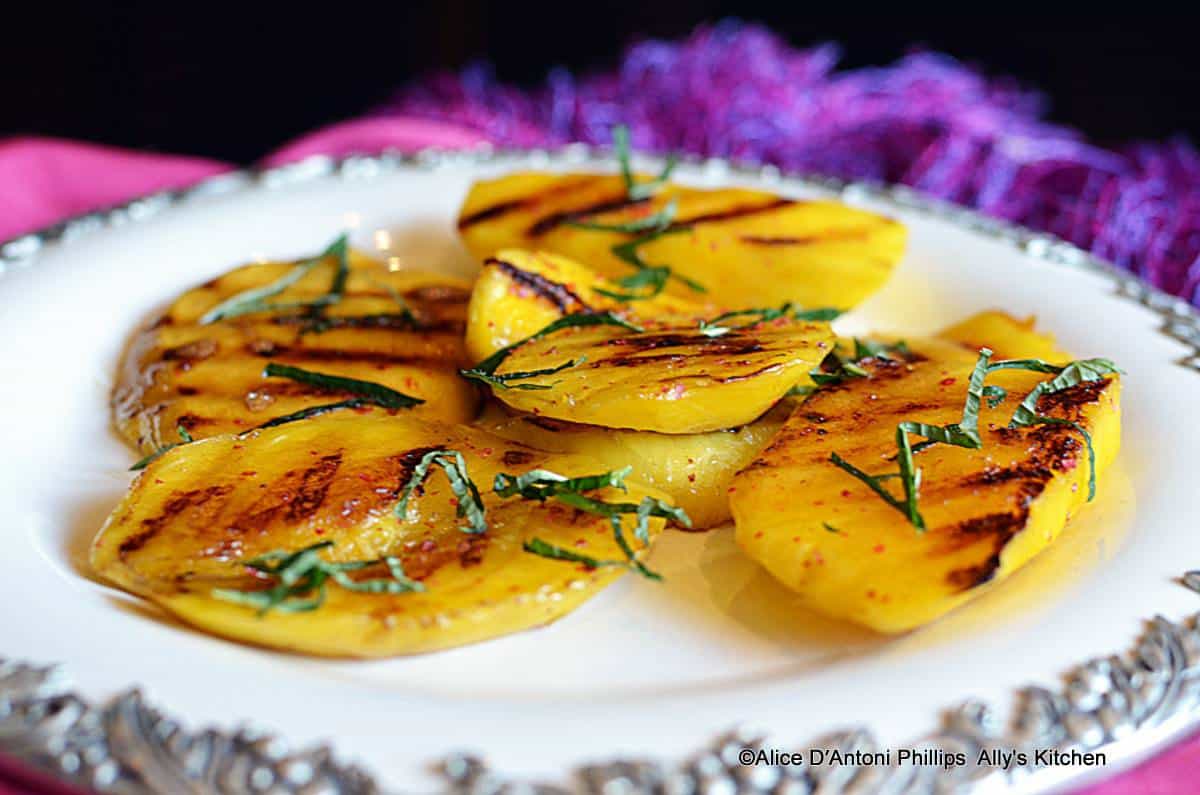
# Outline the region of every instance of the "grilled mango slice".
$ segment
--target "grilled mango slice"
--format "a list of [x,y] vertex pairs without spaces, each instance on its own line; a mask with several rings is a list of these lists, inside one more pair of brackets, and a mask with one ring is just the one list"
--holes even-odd
[[659,325],[695,325],[700,318],[717,316],[722,310],[708,302],[678,297],[664,293],[642,300],[622,302],[605,293],[621,295],[630,292],[569,258],[548,253],[509,249],[500,251],[486,260],[473,289],[468,312],[466,348],[475,361],[482,360],[498,350],[528,337],[563,315],[584,312],[613,312],[643,327]]
[[[555,252],[588,264],[610,279],[630,275],[632,267],[612,252],[613,246],[633,240],[634,234],[573,228],[573,220],[623,224],[656,213],[674,200],[678,207],[670,232],[638,247],[637,254],[649,265],[668,265],[677,273],[695,281],[730,308],[776,306],[787,300],[804,307],[852,307],[883,285],[904,253],[907,230],[892,219],[834,202],[791,199],[767,192],[741,189],[698,189],[669,184],[648,200],[630,201],[622,177],[590,174],[554,174],[526,172],[475,183],[460,210],[458,229],[469,250],[481,261],[506,248],[525,248]],[[678,280],[670,281],[668,291],[690,299],[697,294]]]
[[978,313],[937,333],[939,338],[958,343],[973,354],[985,347],[993,350],[996,359],[1037,358],[1053,363],[1060,363],[1071,359],[1070,354],[1060,348],[1051,333],[1035,331],[1034,318],[1018,319],[1002,311],[991,310]]
[[633,332],[614,326],[571,327],[521,344],[495,369],[497,378],[575,363],[557,372],[514,380],[510,388],[493,388],[493,394],[508,406],[537,416],[592,425],[676,434],[694,434],[743,426],[764,414],[826,356],[832,345],[832,333],[827,324],[784,319],[734,328],[719,336],[708,336],[695,326]]
[[[456,369],[467,362],[462,342],[469,283],[446,276],[387,270],[381,263],[351,251],[344,297],[316,320],[302,309],[245,314],[204,324],[205,315],[231,297],[272,284],[296,268],[294,262],[242,266],[180,296],[154,323],[136,335],[126,350],[112,398],[115,423],[123,436],[146,454],[178,440],[177,427],[197,438],[245,430],[282,415],[351,397],[281,379],[263,379],[262,370],[271,361],[330,374],[376,382],[426,402],[409,410],[418,416],[451,422],[467,421],[476,412],[476,391],[456,376]],[[330,257],[270,301],[295,305],[327,294],[336,265]]]
[[[590,568],[525,552],[522,543],[534,538],[598,559],[624,560],[607,519],[553,502],[498,498],[487,487],[498,472],[520,473],[539,467],[567,476],[596,475],[603,467],[586,457],[541,452],[476,430],[376,412],[366,416],[334,414],[254,432],[243,439],[224,435],[177,447],[151,463],[107,521],[92,546],[93,569],[120,587],[149,599],[190,624],[225,637],[275,648],[332,656],[376,657],[430,651],[484,640],[547,623],[573,610],[626,571],[619,567]],[[334,563],[398,556],[407,575],[423,584],[424,592],[368,595],[330,586],[325,603],[312,612],[270,612],[260,617],[255,610],[213,597],[213,589],[255,590],[266,586],[242,563],[274,550],[297,550],[321,541],[335,542],[325,555]],[[397,521],[392,509],[422,456],[439,447],[462,452],[469,474],[482,490],[489,530],[481,535],[462,532],[452,489],[440,471],[433,472],[409,504],[405,522]],[[606,488],[588,495],[621,503],[662,494],[628,481],[628,494]],[[653,519],[651,536],[660,532],[663,520]],[[625,536],[633,539],[631,519]]]
[[598,461],[608,470],[632,465],[638,481],[666,493],[673,504],[686,510],[695,530],[714,527],[730,520],[727,491],[734,473],[749,464],[774,436],[790,413],[790,402],[784,401],[762,417],[742,427],[697,434],[664,434],[645,431],[615,430],[560,421],[512,411],[491,403],[475,424],[494,434],[543,450],[584,455]]
[[[819,390],[797,409],[766,451],[734,479],[730,497],[738,545],[815,610],[887,633],[903,632],[929,622],[982,592],[987,584],[1002,580],[1055,540],[1069,517],[1087,500],[1089,461],[1080,432],[1060,424],[1008,429],[1007,425],[1019,402],[1049,375],[1009,369],[990,374],[986,383],[1006,388],[1009,396],[993,409],[984,401],[979,417],[982,449],[936,444],[914,454],[921,473],[919,505],[928,529],[923,534],[859,480],[831,462],[833,452],[870,474],[896,470],[896,424],[909,419],[943,426],[961,419],[967,381],[978,357],[963,342],[984,343],[1012,358],[1056,351],[1052,342],[1004,315],[990,313],[949,330],[951,339],[910,340],[907,361],[873,358],[858,363],[872,374]],[[1038,403],[1041,414],[1076,421],[1091,432],[1098,475],[1114,460],[1120,443],[1119,380],[1112,376],[1047,395]],[[897,493],[896,481],[882,481]]]

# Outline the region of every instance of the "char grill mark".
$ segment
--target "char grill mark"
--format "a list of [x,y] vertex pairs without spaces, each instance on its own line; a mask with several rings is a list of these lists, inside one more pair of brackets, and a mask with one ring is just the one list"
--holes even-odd
[[577,179],[570,179],[549,186],[539,192],[515,199],[504,201],[462,217],[458,220],[458,229],[463,230],[473,225],[498,218],[512,212],[533,207],[542,201],[550,197],[569,193],[594,182],[598,177],[588,175]]
[[[407,315],[396,313],[379,313],[377,314],[350,316],[331,316],[319,318],[320,323],[329,330],[342,329],[381,329],[407,331],[462,333],[465,324],[460,320],[442,319],[430,321],[420,318],[414,319]],[[271,318],[268,322],[280,326],[306,326],[314,322],[313,317],[301,315],[279,315]]]
[[567,314],[591,309],[577,294],[564,284],[553,281],[540,274],[523,270],[510,263],[492,257],[485,264],[495,266],[516,283],[531,290],[537,295],[551,302],[560,311]]
[[187,510],[202,511],[206,520],[213,520],[224,504],[226,498],[234,488],[229,485],[219,485],[177,493],[165,502],[161,511],[158,515],[142,521],[140,531],[122,541],[118,548],[118,554],[123,560],[129,555],[141,550],[151,540],[160,533],[167,524]]
[[462,217],[458,221],[458,229],[463,230],[478,223],[495,219],[508,213],[529,205],[529,199],[518,199],[503,202]]
[[506,450],[502,458],[503,463],[507,466],[522,466],[531,462],[535,457],[532,452],[520,450]]
[[946,577],[947,583],[956,590],[965,591],[982,585],[993,579],[1001,564],[1001,553],[1014,536],[1025,527],[1028,516],[1028,508],[1023,508],[1014,513],[996,513],[970,519],[960,523],[950,530],[940,551],[948,553],[960,548],[973,545],[983,540],[990,540],[993,552],[982,562],[950,571]]
[[1080,409],[1086,405],[1097,401],[1108,385],[1109,379],[1105,378],[1099,380],[1083,382],[1069,388],[1041,396],[1038,403],[1039,412],[1044,413],[1054,409],[1059,409],[1074,417],[1078,415]]
[[850,240],[859,241],[868,240],[871,231],[871,227],[856,227],[854,228],[829,230],[821,234],[797,236],[747,235],[740,236],[740,241],[752,245],[775,246],[804,246],[817,244],[825,242]]
[[623,192],[620,196],[604,199],[585,207],[571,210],[558,211],[542,218],[532,224],[527,231],[528,236],[537,237],[543,235],[564,224],[580,220],[592,215],[620,210],[646,202],[647,199],[631,199]]
[[726,210],[703,214],[689,219],[679,219],[671,223],[669,229],[681,229],[696,226],[701,224],[731,220],[774,211],[801,203],[794,200],[779,198],[765,204],[755,205],[739,205]]
[[315,514],[324,502],[331,484],[341,465],[343,453],[339,452],[320,458],[317,463],[302,473],[299,485],[288,506],[287,519],[294,521],[306,519]]

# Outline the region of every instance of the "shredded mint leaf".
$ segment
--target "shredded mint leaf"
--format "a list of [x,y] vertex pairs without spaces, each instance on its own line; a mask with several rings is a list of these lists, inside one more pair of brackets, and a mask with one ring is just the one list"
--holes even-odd
[[130,467],[130,471],[139,471],[145,468],[151,463],[159,458],[170,450],[182,445],[194,441],[194,439],[185,427],[181,425],[176,425],[176,431],[182,441],[164,445],[152,453],[141,459]]
[[907,433],[902,426],[898,426],[896,433],[897,446],[900,452],[898,456],[899,475],[905,495],[904,510],[909,521],[920,533],[927,528],[918,506],[918,494],[920,482],[920,471],[914,467],[913,455]]
[[662,293],[671,274],[671,270],[667,267],[657,266],[643,268],[633,274],[615,280],[616,284],[629,290],[638,290],[638,292],[621,292],[609,290],[602,288],[594,288],[595,292],[620,302],[628,302],[652,298]]
[[987,399],[988,408],[995,408],[1007,398],[1007,390],[1001,387],[992,385],[984,386],[982,395]]
[[857,363],[863,359],[878,358],[892,358],[887,354],[894,353],[906,355],[910,352],[906,344],[902,341],[895,343],[882,343],[854,338],[854,351],[852,356],[846,356],[835,350],[828,355],[818,369],[810,371],[809,376],[818,387],[839,383],[850,378],[870,377],[870,372]]
[[[394,594],[425,591],[424,585],[407,577],[398,558],[388,556],[377,559],[336,563],[323,560],[319,553],[334,546],[333,541],[322,541],[295,552],[277,550],[249,560],[240,564],[274,580],[274,586],[260,590],[216,589],[211,592],[215,598],[257,609],[260,617],[272,610],[291,613],[313,611],[325,602],[327,582],[331,580],[340,587],[355,592],[373,594]],[[356,580],[346,573],[380,565],[386,566],[388,577]]]
[[678,206],[678,199],[672,198],[659,210],[654,213],[625,222],[609,223],[590,221],[572,221],[567,224],[578,229],[635,234],[650,231],[660,232],[665,230],[671,223],[675,216]]
[[425,400],[410,396],[378,383],[340,376],[316,372],[272,362],[268,364],[262,373],[263,377],[280,377],[304,384],[335,392],[347,392],[361,398],[363,402],[390,409],[401,409],[423,404]]
[[[730,311],[708,320],[702,320],[699,325],[700,333],[712,337],[722,336],[736,329],[748,328],[761,323],[774,321],[785,317],[800,321],[829,321],[841,315],[841,310],[826,308],[807,310],[797,310],[789,301],[778,308],[755,308]],[[749,322],[739,325],[724,325],[727,321],[745,317],[754,319]]]
[[409,480],[402,490],[401,498],[394,509],[395,517],[405,522],[409,500],[412,495],[425,481],[435,465],[441,467],[446,475],[457,501],[457,517],[468,519],[468,525],[460,528],[463,532],[477,534],[486,532],[488,528],[480,492],[470,477],[465,459],[460,451],[446,449],[438,449],[426,453],[415,467]]
[[604,488],[616,488],[627,492],[624,480],[633,470],[632,465],[623,468],[594,475],[572,478],[568,478],[548,470],[537,469],[518,475],[500,473],[494,478],[493,490],[499,497],[506,498],[518,495],[525,499],[534,499],[542,501],[562,493],[576,493]]
[[[649,232],[632,240],[613,246],[611,250],[616,257],[642,271],[652,269],[661,271],[665,269],[671,278],[677,279],[694,292],[703,293],[707,292],[706,288],[701,284],[689,278],[676,273],[667,266],[663,265],[653,265],[642,259],[638,251],[639,247],[670,234],[676,234],[690,231],[690,227],[683,226],[677,227],[673,226]],[[649,295],[639,295],[638,298],[648,298],[661,292],[663,286],[659,286],[658,291]]]
[[[865,484],[891,507],[904,514],[917,529],[923,531],[926,527],[917,507],[915,499],[919,484],[919,470],[914,469],[911,452],[907,445],[907,438],[898,429],[897,442],[902,452],[900,459],[901,472],[873,476],[851,464],[836,453],[831,454],[830,461],[834,464]],[[901,501],[891,494],[883,485],[883,481],[900,477],[904,482],[905,500]],[[902,453],[907,448],[907,457]]]
[[629,567],[628,562],[619,560],[602,560],[566,549],[549,543],[539,538],[533,538],[523,542],[523,548],[526,552],[550,559],[579,563],[590,568],[613,567]]
[[[551,498],[563,504],[591,514],[608,517],[613,528],[614,539],[628,559],[622,564],[650,579],[660,580],[661,576],[645,567],[637,558],[624,536],[621,517],[630,514],[635,516],[634,536],[643,544],[649,544],[649,521],[651,517],[661,517],[691,528],[691,518],[681,509],[654,498],[646,497],[639,503],[612,503],[586,496],[582,492],[605,488],[627,489],[623,481],[632,471],[632,467],[627,467],[593,475],[569,478],[547,470],[532,470],[521,475],[501,473],[496,476],[493,486],[495,493],[503,498],[516,496],[541,502]],[[573,557],[560,559],[586,562]]]
[[793,318],[800,321],[829,322],[836,319],[842,315],[845,310],[831,307],[825,307],[806,310],[798,310],[793,313]]
[[360,408],[370,404],[367,400],[356,398],[343,401],[315,406],[277,417],[240,433],[239,436],[245,436],[252,432],[279,426],[285,424],[306,419],[339,410]]
[[[202,325],[224,320],[241,315],[301,307],[321,307],[342,300],[348,271],[348,238],[344,232],[317,256],[300,262],[278,280],[262,287],[254,288],[232,296],[206,312],[199,321]],[[268,299],[280,294],[300,280],[318,265],[331,257],[336,257],[336,266],[333,281],[328,293],[310,302],[271,303]]]
[[982,440],[978,428],[979,411],[985,390],[984,381],[989,371],[990,358],[993,353],[990,349],[984,348],[979,351],[979,356],[969,379],[967,393],[961,421],[945,426],[938,426],[912,421],[901,422],[899,426],[904,432],[922,436],[931,442],[947,444],[966,448],[977,449],[982,448]]
[[631,161],[631,148],[628,128],[624,125],[615,125],[612,132],[614,150],[618,160],[625,184],[628,198],[635,201],[649,198],[663,186],[669,178],[677,163],[677,156],[673,154],[669,155],[663,169],[655,179],[647,182],[637,183],[632,170]]
[[644,331],[644,329],[626,321],[611,312],[596,313],[591,312],[569,314],[557,319],[528,337],[500,349],[471,369],[459,372],[465,377],[479,380],[478,375],[494,375],[496,370],[511,353],[522,345],[544,337],[566,328],[602,325],[612,325],[637,333]]
[[1055,378],[1040,383],[1026,396],[1018,406],[1009,424],[1010,428],[1025,427],[1037,424],[1057,424],[1072,427],[1083,436],[1089,459],[1088,500],[1094,499],[1096,484],[1096,458],[1091,436],[1087,429],[1077,422],[1040,415],[1037,411],[1037,406],[1042,396],[1069,389],[1085,382],[1096,381],[1122,372],[1111,360],[1102,358],[1073,361],[1064,367],[1055,367],[1039,360],[1013,360],[997,363],[1009,369],[1024,369],[1039,372],[1056,372]]
[[551,389],[552,385],[534,384],[514,384],[513,381],[523,380],[546,375],[552,375],[586,362],[586,356],[578,359],[570,360],[555,367],[529,371],[519,371],[498,375],[475,369],[460,370],[460,375],[464,378],[493,386],[500,389],[545,390]]
[[[635,552],[628,542],[624,535],[621,518],[617,516],[610,516],[610,522],[616,543],[625,555],[629,566],[636,572],[648,579],[656,581],[662,581],[662,575],[650,569],[638,559]],[[649,543],[647,520],[643,519],[639,511],[637,528],[635,534],[640,531],[639,539],[645,544]]]

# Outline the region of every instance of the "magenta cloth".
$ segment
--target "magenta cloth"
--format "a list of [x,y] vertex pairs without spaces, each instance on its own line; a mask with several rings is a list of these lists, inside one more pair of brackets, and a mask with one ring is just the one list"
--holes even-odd
[[[702,30],[682,44],[644,43],[629,50],[618,73],[583,79],[556,72],[545,89],[527,94],[499,85],[482,69],[442,78],[404,92],[380,116],[333,125],[284,146],[264,162],[279,163],[310,155],[467,146],[483,141],[511,145],[552,144],[574,139],[606,143],[610,123],[629,120],[640,147],[733,156],[845,176],[900,181],[1003,217],[1056,232],[1194,300],[1200,272],[1200,157],[1187,143],[1143,145],[1116,152],[1089,145],[1073,132],[1038,121],[1039,100],[1001,80],[989,80],[941,56],[917,55],[885,69],[833,73],[834,49],[792,50],[759,29],[724,26]],[[51,139],[0,140],[0,241],[75,214],[169,187],[180,187],[231,168],[216,161],[141,153]],[[1194,736],[1135,769],[1083,790],[1079,795],[1191,795],[1200,771],[1200,736]],[[8,760],[0,759],[0,795],[68,792],[39,783]]]

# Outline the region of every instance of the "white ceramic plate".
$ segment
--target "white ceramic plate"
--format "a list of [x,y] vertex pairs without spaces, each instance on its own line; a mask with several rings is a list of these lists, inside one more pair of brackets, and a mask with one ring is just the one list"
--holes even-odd
[[[748,722],[769,731],[772,745],[804,747],[833,729],[867,725],[882,745],[896,748],[938,728],[939,712],[972,697],[1007,710],[1018,687],[1035,681],[1061,690],[1055,680],[1087,657],[1127,650],[1156,613],[1178,620],[1196,607],[1195,596],[1175,580],[1200,558],[1200,536],[1194,528],[1195,466],[1200,430],[1193,413],[1200,382],[1192,363],[1197,321],[1185,304],[1136,286],[1066,245],[922,202],[903,192],[846,187],[843,199],[899,217],[911,229],[911,251],[888,287],[838,324],[842,330],[883,329],[918,335],[990,306],[1030,316],[1079,356],[1109,356],[1125,368],[1124,446],[1117,469],[1057,544],[1002,586],[931,627],[889,640],[795,610],[788,593],[735,550],[729,529],[694,535],[670,533],[656,549],[651,564],[666,575],[662,586],[630,576],[554,626],[453,651],[381,662],[330,662],[248,648],[188,629],[88,576],[85,560],[90,539],[129,483],[133,456],[110,429],[107,401],[121,344],[137,323],[180,291],[249,259],[311,253],[348,226],[356,244],[408,265],[470,273],[472,265],[454,235],[454,214],[471,181],[519,167],[571,168],[593,157],[581,149],[559,154],[359,159],[228,177],[182,196],[164,197],[16,241],[2,250],[10,262],[0,281],[0,440],[0,497],[9,539],[0,558],[0,632],[7,657],[65,664],[81,695],[100,702],[134,683],[190,726],[251,723],[276,730],[295,745],[331,739],[341,759],[357,761],[393,788],[430,787],[429,763],[456,749],[477,750],[503,775],[559,779],[580,762],[623,756],[680,759],[735,724]],[[1146,705],[1146,717],[1101,715],[1104,686],[1091,684],[1074,710],[1093,726],[1079,744],[1092,747],[1109,739],[1094,728],[1143,729],[1112,758],[1130,759],[1196,717],[1186,686]],[[712,162],[681,167],[678,178],[704,185],[740,184],[811,196],[837,189]],[[1151,641],[1168,655],[1187,630],[1167,623]],[[1186,655],[1149,674],[1169,684],[1192,659]],[[1059,714],[1047,726],[1082,732]]]

